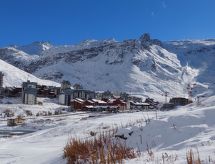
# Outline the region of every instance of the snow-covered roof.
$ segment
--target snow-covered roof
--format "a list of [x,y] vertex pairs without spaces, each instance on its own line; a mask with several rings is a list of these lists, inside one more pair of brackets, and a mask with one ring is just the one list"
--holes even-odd
[[74,99],[82,102],[84,102],[84,100],[79,98]]
[[91,103],[95,103],[95,102],[91,100],[86,100]]
[[115,101],[115,99],[109,99],[108,102],[111,103]]
[[131,102],[132,104],[137,105],[149,106],[151,104],[145,103],[133,102]]
[[94,106],[94,108],[104,108],[102,109],[111,108],[118,108],[118,106]]
[[99,103],[103,103],[103,104],[107,103],[107,102],[100,100],[96,99],[92,99],[92,101]]
[[90,105],[88,105],[84,107],[88,108],[94,108],[94,106]]

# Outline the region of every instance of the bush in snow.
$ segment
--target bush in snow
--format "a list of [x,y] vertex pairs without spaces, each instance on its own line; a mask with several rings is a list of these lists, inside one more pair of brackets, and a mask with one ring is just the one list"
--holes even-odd
[[69,141],[69,142],[64,149],[64,156],[69,164],[82,163],[95,163],[93,164],[100,163],[123,163],[123,160],[128,159],[132,159],[137,157],[137,154],[133,148],[129,148],[125,143],[118,139],[114,138],[116,131],[113,130],[105,133],[101,133],[96,137],[95,135],[94,139],[88,140],[82,140],[74,138]]
[[198,151],[197,150],[197,155],[194,154],[192,150],[192,149],[188,151],[186,155],[187,164],[201,164],[201,162]]

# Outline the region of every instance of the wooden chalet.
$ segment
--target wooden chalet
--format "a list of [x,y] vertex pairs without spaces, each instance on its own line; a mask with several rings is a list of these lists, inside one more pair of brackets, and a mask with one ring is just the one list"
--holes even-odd
[[22,88],[20,87],[7,87],[3,89],[3,95],[7,97],[20,97],[22,94]]
[[86,101],[82,99],[78,98],[71,100],[71,104],[70,102],[71,106],[71,108],[75,110],[83,110],[86,105]]
[[112,99],[108,100],[108,105],[113,106],[117,106],[121,112],[122,111],[129,109],[127,107],[127,103],[122,100],[118,98],[119,99]]
[[71,101],[71,108],[74,110],[91,111],[96,111],[101,112],[105,111],[112,112],[117,112],[120,108],[119,103],[116,104],[116,102],[112,103],[108,103],[102,100],[95,99],[83,100],[85,99],[76,98],[72,100]]

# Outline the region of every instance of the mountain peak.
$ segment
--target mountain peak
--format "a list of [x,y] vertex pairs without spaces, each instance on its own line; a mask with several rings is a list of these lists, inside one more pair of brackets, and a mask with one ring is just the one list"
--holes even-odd
[[54,46],[51,45],[53,44],[48,43],[50,42],[42,41],[34,41],[36,42],[32,42],[32,43],[27,45],[19,46],[16,47],[17,49],[22,51],[31,55],[41,55],[43,52],[44,51],[49,49]]

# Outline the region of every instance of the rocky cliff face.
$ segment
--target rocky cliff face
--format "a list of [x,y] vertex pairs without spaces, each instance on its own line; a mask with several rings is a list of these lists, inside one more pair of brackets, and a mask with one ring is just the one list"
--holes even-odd
[[190,41],[192,40],[182,41],[178,41],[166,42],[163,46],[164,48],[169,50],[169,51],[174,53],[177,54],[178,58],[183,66],[188,65],[192,66],[194,68],[199,69],[199,74],[196,80],[205,83],[214,83],[215,79],[215,70],[214,66],[215,56],[215,40],[211,39],[209,40],[198,40]]

